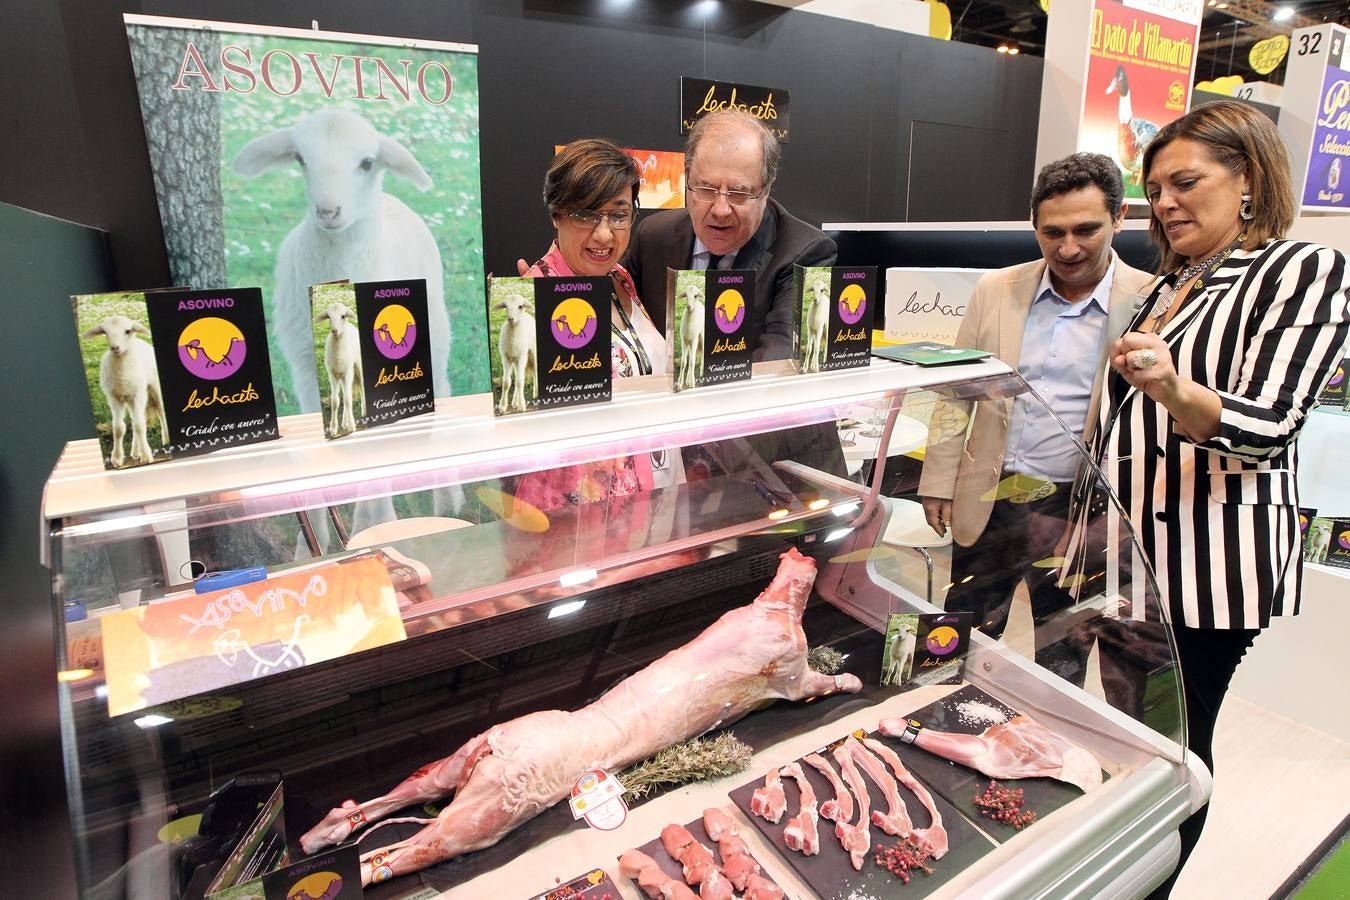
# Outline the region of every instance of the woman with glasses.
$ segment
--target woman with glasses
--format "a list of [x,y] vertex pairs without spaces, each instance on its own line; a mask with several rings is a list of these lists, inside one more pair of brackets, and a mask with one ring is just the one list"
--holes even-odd
[[628,246],[636,213],[641,172],[636,161],[614,142],[604,139],[581,139],[568,144],[554,158],[546,174],[543,196],[557,234],[550,250],[525,273],[529,276],[609,276],[612,286],[612,370],[615,378],[666,372],[666,342],[644,308],[630,275],[619,263]]

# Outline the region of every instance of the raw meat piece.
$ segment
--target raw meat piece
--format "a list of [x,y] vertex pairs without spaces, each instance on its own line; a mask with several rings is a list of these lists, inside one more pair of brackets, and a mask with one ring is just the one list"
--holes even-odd
[[678,824],[671,824],[664,827],[660,836],[664,849],[674,859],[679,860],[685,848],[696,841],[692,834],[683,826]]
[[714,866],[710,875],[699,883],[699,897],[705,900],[734,900],[733,886],[726,876]]
[[753,792],[750,805],[751,812],[777,825],[786,809],[786,797],[781,783],[779,770],[775,767],[766,776],[764,785]]
[[683,883],[675,879],[669,879],[669,881],[665,884],[662,895],[663,900],[699,900],[698,895],[693,892],[693,890]]
[[851,820],[853,812],[853,802],[851,794],[843,784],[826,759],[818,754],[812,754],[804,757],[804,761],[819,771],[831,784],[836,796],[820,804],[819,811],[821,816],[835,822]]
[[749,881],[743,900],[781,900],[785,895],[772,881],[759,875],[752,875]]
[[639,886],[650,900],[660,900],[671,897],[670,885],[677,885],[684,887],[682,883],[666,874],[650,856],[636,849],[630,849],[623,854],[619,860],[621,874],[625,877],[637,880]]
[[629,849],[619,858],[620,872],[623,877],[632,879],[638,877],[642,870],[650,867],[657,866],[656,862],[648,855],[637,849]]
[[859,816],[857,824],[852,824],[848,821],[836,821],[835,833],[850,857],[854,869],[860,871],[870,848],[870,796],[861,775],[854,764],[847,744],[856,740],[850,736],[845,743],[835,748],[832,754],[839,765],[844,780],[856,798]]
[[732,833],[724,833],[718,842],[721,856],[724,861],[734,856],[749,854],[748,846],[736,831]]
[[869,751],[850,736],[846,742],[853,759],[882,790],[889,807],[888,812],[882,813],[879,809],[872,812],[870,821],[888,834],[908,837],[912,829],[912,823],[903,799],[900,795],[896,781],[886,770],[885,766]]
[[807,666],[807,643],[800,621],[815,575],[815,563],[793,549],[782,555],[776,578],[752,604],[729,611],[688,644],[665,655],[579,711],[542,710],[498,725],[470,740],[452,756],[423,767],[388,794],[352,807],[337,807],[300,839],[307,854],[344,841],[353,831],[408,806],[454,796],[435,821],[409,840],[362,854],[362,883],[372,883],[375,867],[371,858],[381,855],[380,880],[407,873],[496,843],[514,828],[566,797],[581,774],[595,767],[615,772],[668,746],[729,723],[774,699],[798,700],[838,691],[859,692],[862,683],[853,674],[824,676]]
[[864,745],[883,759],[890,767],[900,782],[918,797],[930,816],[932,822],[927,829],[913,829],[909,835],[909,841],[917,847],[927,849],[932,858],[939,859],[949,850],[949,840],[940,812],[927,788],[909,772],[898,755],[890,748],[878,741],[868,738],[863,741]]
[[[970,767],[992,778],[1011,779],[1030,777],[1050,777],[1076,786],[1085,792],[1102,784],[1101,768],[1093,755],[1023,714],[1018,714],[1008,721],[991,726],[980,735],[971,735],[943,732],[927,728],[920,729],[914,741],[915,745],[942,758]],[[878,729],[885,735],[898,737],[906,732],[906,720],[902,718],[882,719]]]
[[797,816],[790,818],[784,831],[784,839],[787,846],[808,856],[818,854],[820,849],[818,825],[817,800],[812,786],[798,763],[791,763],[780,770],[782,775],[796,780],[801,793],[800,809]]
[[719,844],[722,854],[722,870],[728,880],[737,891],[744,891],[751,877],[758,875],[762,869],[755,859],[742,849],[738,852],[728,852],[728,841],[739,842],[739,847],[744,848],[744,842],[737,836],[725,836]]
[[736,834],[737,830],[732,818],[719,808],[707,808],[703,814],[703,824],[709,838],[714,841],[719,841],[724,833]]

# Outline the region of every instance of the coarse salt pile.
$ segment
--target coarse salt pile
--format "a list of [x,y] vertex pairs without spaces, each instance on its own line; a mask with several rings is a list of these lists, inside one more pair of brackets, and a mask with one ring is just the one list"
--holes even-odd
[[967,700],[956,704],[955,710],[960,721],[967,726],[988,725],[1000,724],[1009,720],[1009,713],[1004,709],[982,701],[974,700]]

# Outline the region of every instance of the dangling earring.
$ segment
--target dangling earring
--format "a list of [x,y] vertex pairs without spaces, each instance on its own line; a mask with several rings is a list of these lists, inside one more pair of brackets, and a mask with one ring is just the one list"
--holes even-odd
[[1254,218],[1254,213],[1251,206],[1252,195],[1245,192],[1242,196],[1242,201],[1239,212],[1240,218],[1244,220],[1250,220]]

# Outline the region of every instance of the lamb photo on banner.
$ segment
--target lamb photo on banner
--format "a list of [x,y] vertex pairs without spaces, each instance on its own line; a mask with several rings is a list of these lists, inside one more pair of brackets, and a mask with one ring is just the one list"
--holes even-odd
[[173,283],[190,287],[259,286],[263,292],[279,414],[321,411],[308,288],[321,282],[426,279],[433,380],[437,396],[487,391],[484,297],[476,47],[465,45],[126,15],[126,22]]

